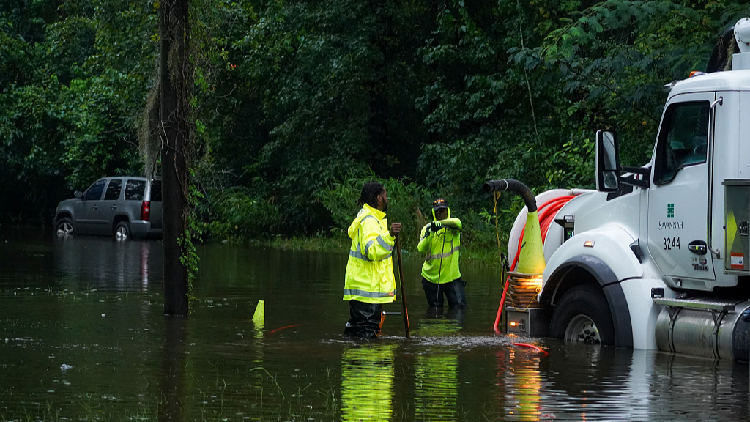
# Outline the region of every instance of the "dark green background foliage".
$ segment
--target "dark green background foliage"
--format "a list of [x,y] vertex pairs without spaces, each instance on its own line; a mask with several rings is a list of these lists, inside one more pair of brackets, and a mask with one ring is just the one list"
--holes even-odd
[[[456,214],[467,222],[466,244],[494,245],[492,197],[481,192],[481,184],[489,178],[516,178],[538,192],[551,187],[593,187],[593,135],[596,129],[611,128],[619,134],[624,165],[643,165],[649,158],[665,98],[663,85],[705,67],[717,36],[741,17],[750,16],[750,7],[740,1],[364,0],[258,0],[254,1],[192,0],[192,55],[196,70],[193,107],[196,153],[192,164],[205,197],[198,210],[211,235],[236,239],[315,235],[342,236],[357,211],[356,202],[362,183],[373,178],[384,181],[390,196],[389,220],[405,223],[405,246],[412,249],[434,196],[448,197]],[[0,3],[0,152],[6,164],[0,168],[0,224],[49,224],[56,202],[103,176],[144,173],[138,137],[158,69],[158,0],[13,0]],[[500,229],[507,229],[521,203],[505,194],[500,200]]]

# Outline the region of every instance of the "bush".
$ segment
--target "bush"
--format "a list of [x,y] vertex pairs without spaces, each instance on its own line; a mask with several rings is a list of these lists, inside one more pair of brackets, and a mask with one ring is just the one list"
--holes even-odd
[[271,201],[253,197],[241,188],[236,188],[208,194],[208,219],[205,223],[209,234],[220,238],[239,241],[267,237],[278,230],[282,220],[278,207]]

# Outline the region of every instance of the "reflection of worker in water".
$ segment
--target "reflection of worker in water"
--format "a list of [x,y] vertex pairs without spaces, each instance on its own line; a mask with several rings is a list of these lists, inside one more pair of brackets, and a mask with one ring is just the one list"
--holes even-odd
[[466,308],[466,302],[464,288],[465,284],[461,278],[459,266],[460,232],[462,227],[461,222],[458,218],[451,218],[449,205],[443,198],[433,201],[433,214],[434,220],[426,225],[422,230],[418,247],[418,251],[427,254],[421,272],[423,278],[422,282],[428,305],[436,307],[442,307],[444,302],[443,293],[447,299],[449,307]]
[[415,398],[414,403],[414,420],[423,421],[456,421],[460,419],[458,412],[458,352],[454,350],[442,350],[438,349],[429,353],[419,354],[414,357]]
[[392,253],[395,242],[395,235],[400,232],[401,223],[392,223],[389,232],[385,215],[388,203],[386,191],[382,184],[372,181],[364,185],[358,203],[362,208],[348,229],[349,236],[352,240],[345,276],[344,300],[348,300],[350,305],[350,318],[346,325],[345,335],[369,338],[377,336],[380,330],[383,303],[391,303],[395,300],[396,287],[393,269]]
[[394,420],[393,404],[394,400],[394,356],[397,345],[393,344],[387,345],[378,344],[365,347],[355,347],[345,350],[342,356],[341,375],[341,415],[338,420],[345,422],[373,421],[377,422]]

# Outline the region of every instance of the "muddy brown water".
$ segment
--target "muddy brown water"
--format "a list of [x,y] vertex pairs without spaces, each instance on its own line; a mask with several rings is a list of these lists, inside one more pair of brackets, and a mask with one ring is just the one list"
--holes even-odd
[[[495,421],[560,420],[705,421],[748,420],[748,365],[675,356],[662,353],[570,345],[546,339],[525,339],[494,335],[491,329],[500,295],[500,281],[490,268],[463,263],[469,309],[462,313],[429,313],[419,282],[419,256],[405,255],[405,273],[412,337],[405,340],[402,316],[387,316],[382,338],[372,342],[347,340],[342,335],[349,308],[341,298],[347,253],[308,252],[219,244],[200,245],[200,273],[189,318],[164,317],[162,298],[162,244],[158,241],[117,242],[108,238],[84,237],[59,239],[47,232],[7,231],[0,238],[0,421],[248,421]],[[265,321],[261,328],[251,321],[259,299],[265,301]],[[512,344],[532,343],[546,350],[549,355]],[[386,311],[399,312],[401,303],[388,304]]]

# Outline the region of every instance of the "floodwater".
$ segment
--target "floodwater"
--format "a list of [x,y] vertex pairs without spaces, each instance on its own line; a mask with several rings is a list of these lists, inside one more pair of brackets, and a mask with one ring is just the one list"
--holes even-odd
[[[412,337],[405,340],[402,316],[387,315],[382,338],[371,342],[344,339],[342,334],[349,307],[341,298],[347,253],[318,253],[214,244],[200,246],[201,269],[189,318],[164,317],[162,298],[162,244],[158,241],[117,242],[108,238],[78,237],[60,239],[41,231],[4,232],[0,238],[0,420],[7,421],[462,421],[515,421],[548,420],[714,421],[748,420],[748,365],[675,356],[662,353],[567,345],[553,340],[495,336],[491,329],[500,295],[500,280],[489,268],[462,264],[469,307],[463,314],[429,314],[419,282],[419,256],[406,256],[405,275]],[[265,325],[256,327],[251,320],[259,300],[265,300]],[[548,351],[548,355],[512,343],[531,343]],[[385,306],[388,312],[400,312],[400,302]]]

